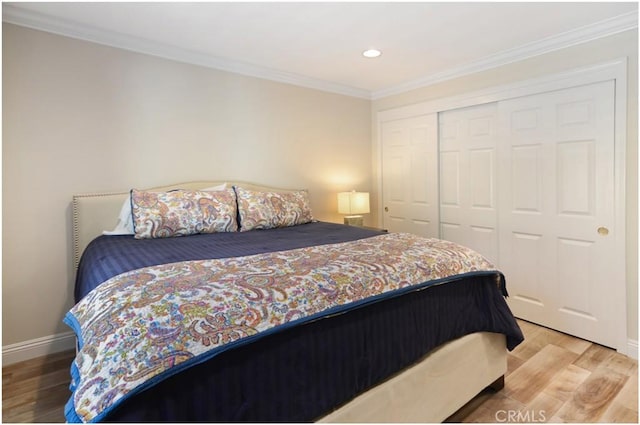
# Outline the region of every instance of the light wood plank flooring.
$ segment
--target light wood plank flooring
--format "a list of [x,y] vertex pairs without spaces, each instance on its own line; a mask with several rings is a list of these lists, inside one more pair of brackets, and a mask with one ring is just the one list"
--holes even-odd
[[[496,393],[486,390],[449,418],[448,422],[617,422],[638,423],[638,365],[636,361],[607,348],[523,321],[519,321],[526,338],[525,342],[508,355],[508,368],[504,389]],[[4,367],[2,379],[2,422],[64,422],[63,408],[69,396],[69,366],[74,352],[63,352]]]
[[638,423],[638,362],[611,349],[524,321],[518,320],[526,340],[508,355],[508,367],[504,389],[496,393],[486,390],[449,418],[450,422],[479,422],[483,423],[526,422],[552,422],[557,423],[610,422]]

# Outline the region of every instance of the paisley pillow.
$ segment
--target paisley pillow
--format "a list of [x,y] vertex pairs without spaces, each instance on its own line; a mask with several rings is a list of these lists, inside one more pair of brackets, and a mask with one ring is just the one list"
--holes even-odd
[[174,237],[202,233],[227,232],[237,231],[237,206],[234,189],[229,189],[214,191],[200,191],[178,190],[167,192],[150,192],[133,189],[131,193],[131,201],[135,235],[136,239]]
[[308,197],[308,192],[304,190],[285,192],[263,192],[244,189],[240,187],[234,187],[236,191],[240,221],[240,231],[247,231],[257,229],[265,229],[292,226],[311,222],[313,218]]
[[[118,219],[116,227],[110,231],[103,231],[103,235],[135,235],[132,217],[132,211],[131,192],[123,203]],[[226,189],[226,182],[219,185],[200,189],[202,191],[217,191]]]

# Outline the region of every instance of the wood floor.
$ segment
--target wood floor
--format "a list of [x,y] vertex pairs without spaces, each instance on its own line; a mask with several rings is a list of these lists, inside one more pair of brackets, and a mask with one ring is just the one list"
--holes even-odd
[[[449,418],[448,422],[482,422],[486,423],[523,422],[615,422],[638,423],[638,365],[636,361],[607,348],[523,321],[518,321],[526,337],[525,342],[508,355],[508,368],[504,389],[496,393],[486,390]],[[69,366],[74,352],[63,352],[4,367],[2,378],[2,422],[64,422],[63,408],[69,396]]]
[[486,390],[448,419],[452,422],[480,422],[484,423],[525,422],[581,423],[588,422],[613,422],[638,423],[638,362],[611,349],[527,322],[519,320],[519,324],[525,336],[525,341],[508,354],[508,367],[504,389],[496,393]]

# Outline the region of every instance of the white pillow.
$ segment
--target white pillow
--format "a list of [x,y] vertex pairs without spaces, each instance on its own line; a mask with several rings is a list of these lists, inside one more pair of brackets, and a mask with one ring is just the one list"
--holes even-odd
[[209,187],[201,189],[197,189],[197,190],[202,191],[218,191],[225,190],[226,188],[226,183],[223,183],[223,184],[216,186]]
[[[116,227],[111,231],[102,231],[103,235],[134,235],[133,218],[131,204],[131,193],[129,193],[126,200],[123,202]],[[205,188],[199,190],[206,191],[211,191],[226,190],[226,183],[223,184],[216,186]]]
[[121,210],[118,217],[118,221],[116,227],[111,231],[103,231],[103,235],[132,235],[134,234],[131,203],[131,195],[129,194],[126,199],[123,203]]

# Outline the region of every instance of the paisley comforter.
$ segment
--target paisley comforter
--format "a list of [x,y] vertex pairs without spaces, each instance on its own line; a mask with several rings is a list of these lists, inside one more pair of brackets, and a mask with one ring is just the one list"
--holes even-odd
[[494,266],[474,251],[447,241],[394,233],[348,242],[224,259],[188,261],[142,268],[113,277],[92,291],[67,313],[64,321],[76,331],[80,348],[72,369],[72,396],[67,404],[66,415],[68,421],[97,422],[129,397],[186,368],[202,362],[229,348],[305,322],[398,295],[417,286],[429,286],[472,274],[492,274],[500,277]]

